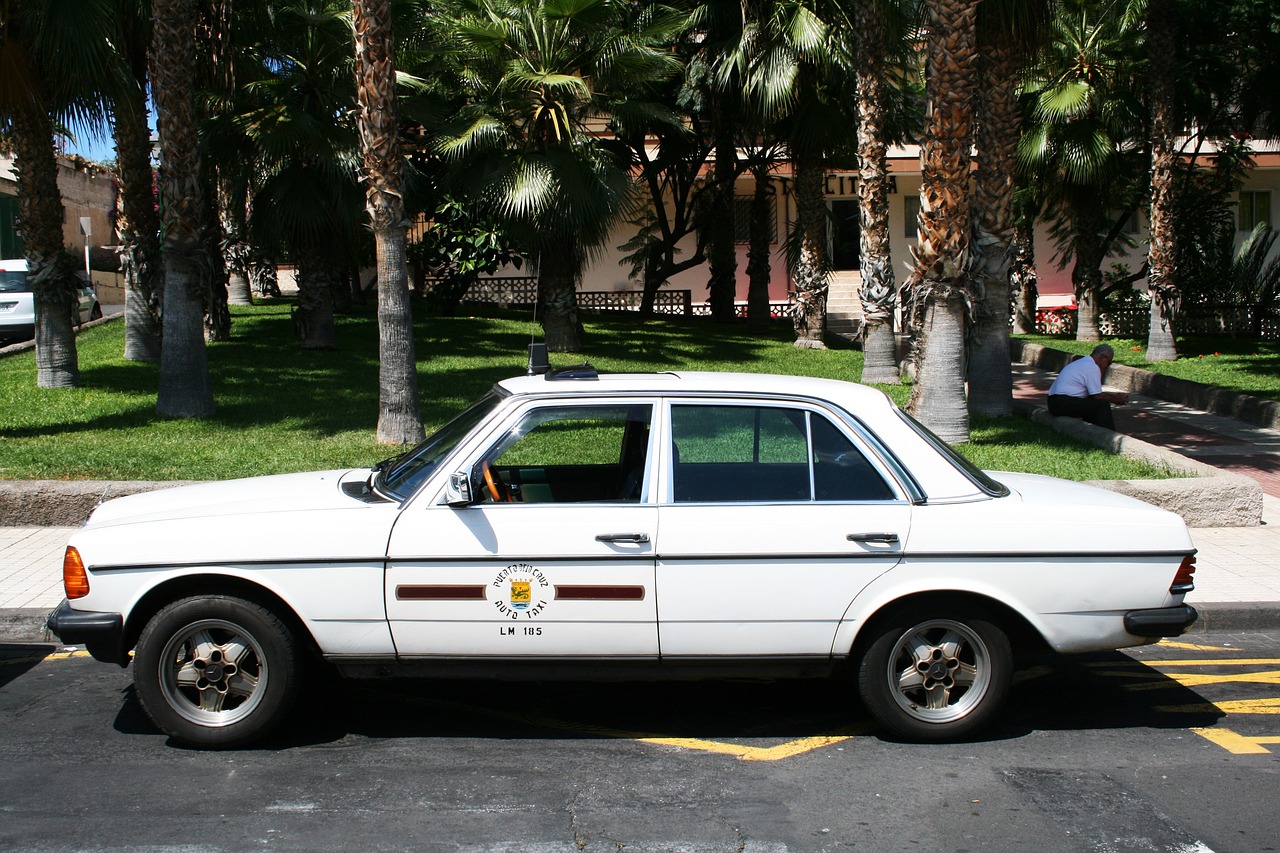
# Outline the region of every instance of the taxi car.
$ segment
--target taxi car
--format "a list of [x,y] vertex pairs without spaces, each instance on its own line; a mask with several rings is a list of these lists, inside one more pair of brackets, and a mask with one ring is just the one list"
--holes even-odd
[[298,692],[309,655],[352,677],[397,675],[537,679],[671,679],[733,675],[854,677],[870,714],[898,736],[923,742],[965,737],[993,719],[1009,689],[1016,651],[1035,648],[1082,652],[1136,645],[1183,632],[1197,617],[1183,597],[1193,588],[1194,550],[1182,518],[1125,496],[1044,476],[980,472],[873,388],[835,380],[724,373],[605,375],[582,369],[505,380],[415,448],[372,468],[280,475],[196,485],[109,500],[70,539],[63,568],[67,598],[48,623],[65,643],[84,643],[96,659],[133,667],[137,696],[155,724],[179,743],[215,748],[236,747],[261,737],[281,721]]

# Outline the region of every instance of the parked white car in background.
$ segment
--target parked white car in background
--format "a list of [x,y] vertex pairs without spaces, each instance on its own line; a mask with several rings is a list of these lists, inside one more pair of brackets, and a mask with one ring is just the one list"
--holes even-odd
[[[27,261],[23,259],[0,260],[0,345],[16,341],[28,340],[34,336],[35,311],[33,295],[27,274]],[[74,323],[78,325],[101,318],[103,314],[94,290],[86,285],[78,288],[78,309]]]
[[121,498],[101,504],[66,549],[66,601],[48,622],[65,643],[84,643],[98,660],[133,665],[137,696],[156,725],[182,744],[232,748],[260,737],[281,721],[299,690],[303,656],[317,655],[348,676],[437,675],[524,679],[619,677],[675,678],[725,675],[840,676],[855,678],[869,712],[899,736],[923,741],[962,738],[990,721],[1008,692],[1016,651],[1086,652],[1141,644],[1183,632],[1197,617],[1183,596],[1193,588],[1194,548],[1179,516],[1112,492],[1047,477],[978,471],[874,389],[834,380],[706,372],[603,376],[584,370],[507,379],[416,448],[375,467],[219,482]]

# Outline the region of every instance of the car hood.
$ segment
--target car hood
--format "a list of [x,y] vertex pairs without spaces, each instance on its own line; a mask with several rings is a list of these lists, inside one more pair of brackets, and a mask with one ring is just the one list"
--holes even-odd
[[261,514],[345,508],[358,505],[362,500],[358,486],[362,486],[369,474],[368,468],[265,476],[191,485],[136,494],[106,501],[94,510],[86,524],[88,528],[153,521],[236,514]]

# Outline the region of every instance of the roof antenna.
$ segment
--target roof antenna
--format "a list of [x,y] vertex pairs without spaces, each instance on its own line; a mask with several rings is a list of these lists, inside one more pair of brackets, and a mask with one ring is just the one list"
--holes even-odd
[[527,374],[528,376],[541,375],[546,373],[550,367],[547,347],[547,343],[531,343],[528,348],[529,352]]

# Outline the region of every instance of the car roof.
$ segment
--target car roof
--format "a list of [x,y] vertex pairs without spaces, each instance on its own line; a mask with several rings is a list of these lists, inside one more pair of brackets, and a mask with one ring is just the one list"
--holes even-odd
[[499,382],[498,386],[512,395],[611,394],[744,394],[815,398],[857,407],[883,405],[888,401],[887,395],[877,389],[847,381],[785,375],[721,372],[684,371],[668,371],[652,373],[602,373],[581,378],[554,378],[549,374],[545,376],[518,376]]

